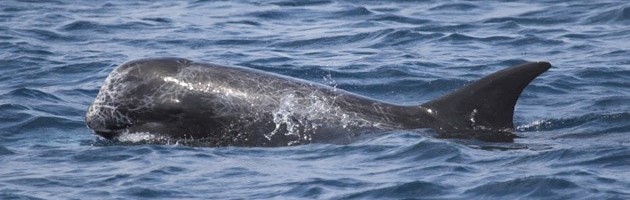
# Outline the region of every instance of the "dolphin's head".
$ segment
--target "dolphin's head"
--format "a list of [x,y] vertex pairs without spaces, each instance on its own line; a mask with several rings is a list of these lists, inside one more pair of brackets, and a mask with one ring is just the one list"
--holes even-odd
[[89,108],[85,119],[88,127],[104,138],[113,139],[125,131],[140,132],[150,132],[153,130],[160,130],[160,127],[175,120],[181,111],[181,107],[178,94],[170,92],[168,87],[172,87],[173,84],[168,82],[169,78],[175,77],[180,70],[191,63],[189,60],[177,58],[158,58],[156,59],[145,59],[128,62],[119,66],[108,76],[100,90],[94,102]]

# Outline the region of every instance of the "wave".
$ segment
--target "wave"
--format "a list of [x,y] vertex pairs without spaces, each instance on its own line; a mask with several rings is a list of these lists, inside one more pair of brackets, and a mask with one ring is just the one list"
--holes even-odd
[[84,20],[79,20],[73,21],[60,27],[58,30],[68,32],[76,32],[85,31],[99,33],[115,33],[119,32],[123,30],[141,30],[153,27],[156,25],[149,22],[156,22],[160,24],[167,23],[162,21],[168,21],[168,19],[160,18],[156,20],[151,20],[156,18],[145,18],[144,21],[131,21],[123,23],[111,24],[107,24],[99,22],[90,21]]
[[424,198],[439,197],[445,194],[448,194],[452,187],[447,185],[443,185],[435,182],[417,181],[413,181],[415,182],[400,183],[390,186],[379,188],[371,189],[366,191],[360,192],[353,194],[340,197],[338,199],[403,199],[411,197],[420,197]]
[[594,12],[587,18],[584,20],[589,24],[606,24],[610,23],[621,24],[627,25],[630,24],[630,6],[621,4],[623,5],[618,5],[608,9],[602,12],[601,10],[596,10],[599,12]]
[[20,35],[24,36],[22,37],[32,38],[45,42],[64,42],[81,41],[85,41],[84,39],[80,38],[74,37],[71,35],[62,34],[52,30],[30,28],[28,29],[24,29],[18,30]]
[[85,126],[83,121],[72,120],[64,117],[42,116],[33,116],[33,117],[26,119],[18,124],[17,123],[17,128],[16,132],[21,133],[37,131],[55,130],[65,130],[80,129],[84,129]]
[[521,25],[545,25],[556,24],[569,23],[573,21],[570,19],[563,18],[559,18],[555,16],[551,16],[549,17],[507,17],[491,18],[484,21],[482,22],[485,23],[499,23],[512,22]]
[[404,24],[419,25],[423,24],[427,24],[431,22],[431,20],[418,18],[414,17],[403,16],[394,14],[381,14],[371,19],[371,20],[381,22],[394,22]]
[[326,0],[293,0],[289,1],[282,1],[272,2],[271,4],[280,6],[293,7],[313,6],[316,6],[328,4],[332,3],[332,1]]
[[0,156],[3,156],[16,154],[15,152],[10,150],[11,149],[5,148],[7,147],[0,146]]
[[375,14],[374,13],[365,7],[361,6],[356,6],[358,7],[352,7],[348,9],[340,10],[342,11],[337,11],[332,13],[331,17],[363,17],[371,15]]
[[288,48],[308,48],[327,47],[339,45],[348,46],[354,43],[359,43],[365,41],[372,41],[376,40],[380,37],[393,31],[393,29],[385,29],[371,32],[354,34],[349,35],[329,36],[313,38],[310,39],[296,40],[288,42],[283,41],[275,44],[273,46]]
[[48,93],[40,90],[29,88],[17,88],[19,89],[15,89],[8,93],[0,95],[0,97],[8,99],[34,100],[41,101],[57,102],[62,101],[61,99],[53,94]]
[[[538,131],[546,131],[559,130],[569,128],[577,128],[585,126],[591,126],[594,124],[608,124],[614,126],[628,126],[628,124],[623,123],[630,121],[630,112],[622,112],[620,113],[612,113],[608,114],[604,113],[592,113],[568,118],[556,119],[537,120],[529,123],[517,126],[516,130],[525,132]],[[596,126],[605,130],[612,127],[604,127]]]
[[373,156],[373,160],[376,161],[381,162],[393,159],[398,160],[403,160],[406,162],[414,162],[429,161],[433,162],[450,161],[461,159],[466,156],[461,151],[459,147],[455,145],[449,145],[444,141],[435,140],[431,139],[425,139],[420,141],[416,144],[411,146],[396,149],[392,152],[388,152],[384,155]]
[[481,8],[480,7],[480,6],[470,3],[445,3],[440,5],[429,8],[429,10],[436,11],[450,10],[457,11],[469,11],[477,9]]
[[573,199],[581,197],[575,194],[565,192],[568,190],[578,190],[582,189],[579,185],[571,181],[559,178],[545,177],[528,177],[526,178],[519,178],[507,181],[485,183],[472,189],[467,190],[465,193],[468,197],[481,198],[512,198],[516,199],[525,198],[544,198],[552,196],[561,199]]

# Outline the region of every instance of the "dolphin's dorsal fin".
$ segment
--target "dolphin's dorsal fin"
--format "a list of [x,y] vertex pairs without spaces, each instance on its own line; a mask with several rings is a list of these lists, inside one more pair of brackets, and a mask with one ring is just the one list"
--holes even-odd
[[473,83],[435,100],[422,104],[421,107],[434,117],[433,127],[439,132],[445,132],[475,130],[510,131],[514,131],[513,118],[514,108],[518,98],[525,87],[535,78],[539,75],[548,70],[551,66],[548,62],[530,62],[524,64],[511,67],[491,74]]

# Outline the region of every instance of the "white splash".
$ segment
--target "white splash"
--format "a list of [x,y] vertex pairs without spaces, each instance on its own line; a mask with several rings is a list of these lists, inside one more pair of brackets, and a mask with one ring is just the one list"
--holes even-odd
[[118,140],[122,142],[129,142],[133,143],[144,142],[148,142],[159,141],[165,139],[161,136],[157,135],[147,132],[131,132],[133,133],[128,132],[124,132],[116,138]]
[[552,123],[550,121],[542,120],[536,120],[528,124],[524,124],[517,127],[517,130],[522,130],[534,128],[537,129],[541,128],[541,126],[548,125]]
[[330,96],[325,94],[320,91],[315,90],[305,95],[297,93],[282,94],[277,106],[272,112],[272,120],[275,125],[275,129],[269,133],[264,135],[270,141],[275,134],[282,133],[287,136],[295,136],[295,140],[288,143],[290,145],[298,143],[311,141],[314,133],[320,128],[328,126],[337,126],[346,129],[353,127],[366,126],[373,126],[372,123],[357,116],[353,113],[349,113],[345,112],[335,104],[336,96]]
[[475,122],[476,124],[475,116],[478,112],[478,111],[477,109],[473,109],[473,110],[470,115],[470,120],[474,126]]

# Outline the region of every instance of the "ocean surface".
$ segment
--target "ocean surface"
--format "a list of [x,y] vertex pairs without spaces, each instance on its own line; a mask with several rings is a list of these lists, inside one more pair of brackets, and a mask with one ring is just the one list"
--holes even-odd
[[[623,0],[605,1],[405,1],[332,1],[326,0],[218,1],[22,1],[0,0],[0,199],[630,199],[630,3]],[[431,129],[395,131],[343,145],[321,144],[273,148],[222,147],[214,148],[168,144],[164,145],[147,143],[140,138],[135,142],[109,142],[99,138],[86,127],[83,117],[107,75],[118,65],[128,60],[161,56],[177,56],[201,62],[248,67],[313,81],[388,102],[409,105],[419,104],[438,97],[495,71],[528,61],[549,61],[554,66],[527,87],[517,103],[514,120],[520,137],[513,144],[433,138]]]

